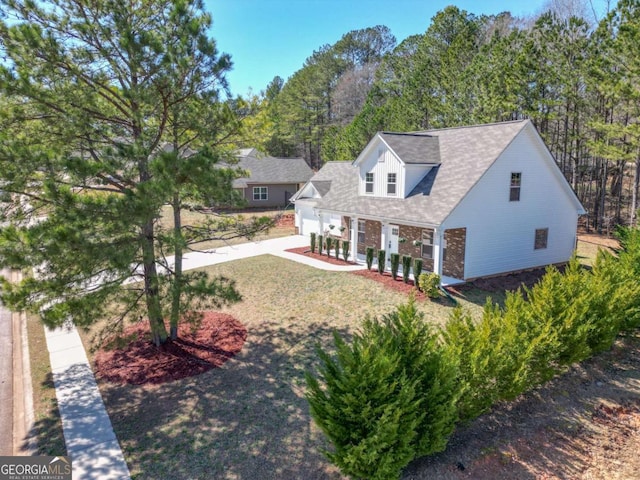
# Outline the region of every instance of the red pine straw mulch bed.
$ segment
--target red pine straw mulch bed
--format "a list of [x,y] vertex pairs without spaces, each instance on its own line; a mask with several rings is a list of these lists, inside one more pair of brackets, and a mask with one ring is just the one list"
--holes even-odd
[[366,269],[350,272],[353,274],[367,278],[383,284],[386,288],[390,288],[400,293],[408,294],[414,292],[416,299],[422,300],[427,298],[425,294],[417,289],[414,285],[414,281],[410,279],[408,283],[404,283],[400,274],[395,281],[390,272],[385,272],[381,275],[375,268],[371,270]]
[[95,354],[95,374],[99,379],[120,384],[159,384],[197,375],[220,366],[240,351],[247,337],[247,330],[240,322],[230,315],[216,312],[202,312],[203,318],[200,326],[194,333],[189,322],[182,322],[178,329],[179,339],[170,341],[158,348],[150,340],[148,321],[143,321],[127,327],[121,337],[132,339],[124,348],[102,349]]
[[311,253],[310,247],[300,247],[296,248],[288,249],[286,251],[302,255],[336,265],[357,265],[357,263],[350,261],[345,262],[341,255],[339,260],[336,260],[335,255],[332,250],[331,256],[327,257],[326,251],[323,250],[324,254],[319,255],[316,249],[316,253]]

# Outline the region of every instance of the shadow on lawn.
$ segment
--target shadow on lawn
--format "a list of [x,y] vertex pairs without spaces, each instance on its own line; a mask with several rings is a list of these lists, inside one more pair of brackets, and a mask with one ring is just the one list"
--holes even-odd
[[298,334],[276,322],[266,321],[257,328],[249,329],[249,336],[242,352],[223,366],[198,376],[158,386],[122,386],[102,384],[103,398],[134,478],[297,479],[338,479],[342,477],[320,452],[327,447],[320,431],[313,427],[304,395],[305,388],[304,371],[314,364],[316,357],[314,349],[317,342],[332,346],[332,328],[323,323],[308,325],[303,330],[310,333]]

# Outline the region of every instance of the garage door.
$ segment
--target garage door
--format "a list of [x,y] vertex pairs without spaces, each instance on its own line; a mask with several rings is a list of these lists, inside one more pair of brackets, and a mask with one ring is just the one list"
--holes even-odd
[[296,207],[298,219],[299,219],[300,231],[299,233],[303,235],[308,236],[312,233],[317,233],[319,225],[318,217],[314,216],[313,207],[305,207],[301,206],[300,208]]

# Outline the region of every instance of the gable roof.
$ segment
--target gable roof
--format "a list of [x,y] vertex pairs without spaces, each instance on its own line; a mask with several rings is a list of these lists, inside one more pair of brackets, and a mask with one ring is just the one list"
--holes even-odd
[[347,171],[333,177],[330,191],[318,202],[317,207],[326,210],[348,214],[355,214],[411,223],[437,226],[441,224],[523,129],[528,126],[533,127],[529,120],[516,121],[418,132],[410,135],[377,134],[382,140],[393,137],[392,143],[397,146],[399,141],[402,149],[411,152],[423,144],[424,137],[437,137],[440,153],[440,163],[432,168],[410,193],[406,198],[389,198],[362,196],[358,194],[358,183],[359,179],[357,159]]
[[404,133],[380,132],[379,136],[402,162],[406,164],[440,164],[440,159],[439,138],[436,136],[419,133]]
[[[325,196],[330,192],[332,185],[340,183],[337,179],[349,176],[353,173],[354,168],[351,162],[345,161],[331,161],[325,163],[321,169],[295,194],[291,197],[291,201],[308,198],[302,196],[309,186],[313,187],[313,190],[319,194],[321,198]],[[317,197],[315,200],[318,201]]]
[[295,158],[257,157],[252,154],[239,157],[238,162],[234,167],[249,171],[251,176],[234,180],[233,186],[237,188],[243,188],[250,184],[282,184],[305,183],[313,176],[313,172],[304,159],[300,158]]

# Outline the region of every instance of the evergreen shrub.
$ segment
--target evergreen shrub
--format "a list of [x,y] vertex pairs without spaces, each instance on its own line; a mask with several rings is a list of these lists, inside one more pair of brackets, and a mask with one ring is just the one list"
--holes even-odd
[[420,289],[422,291],[430,298],[437,298],[440,296],[440,292],[439,288],[440,284],[440,276],[437,274],[432,272],[430,273],[422,273],[418,278]]
[[332,248],[333,240],[331,237],[327,237],[325,241],[326,243],[326,249],[327,257],[329,257],[331,248]]
[[403,273],[402,274],[404,283],[408,283],[409,279],[412,260],[412,256],[403,255],[402,258]]
[[400,259],[400,255],[397,253],[391,253],[390,256],[391,270],[392,276],[394,280],[397,279],[399,269]]
[[341,243],[339,239],[336,239],[335,242],[335,259],[338,260],[339,260],[339,255],[340,243]]
[[421,258],[418,258],[414,259],[413,271],[414,277],[414,281],[415,287],[419,289],[419,283],[418,281],[423,269],[423,259]]
[[347,240],[343,240],[342,245],[342,255],[345,262],[347,262],[350,254],[349,247],[350,249],[350,242]]
[[386,262],[386,254],[385,250],[379,250],[377,255],[378,265],[377,267],[380,274],[383,274],[385,270]]
[[455,404],[460,392],[457,380],[457,364],[438,340],[438,335],[417,311],[413,297],[408,304],[399,306],[397,310],[379,319],[366,318],[360,331],[348,345],[336,332],[334,336],[336,355],[331,356],[318,347],[320,362],[317,378],[307,371],[307,397],[313,419],[327,436],[333,447],[326,455],[345,474],[355,478],[382,479],[399,478],[402,469],[412,460],[420,456],[443,450],[455,425],[456,415]]
[[371,270],[375,252],[373,247],[366,247],[366,262],[368,270]]
[[324,240],[322,235],[318,235],[318,254],[321,255],[322,255],[323,248],[324,244]]
[[310,244],[311,252],[314,253],[315,253],[316,243],[316,233],[313,233],[313,231],[310,235]]

